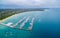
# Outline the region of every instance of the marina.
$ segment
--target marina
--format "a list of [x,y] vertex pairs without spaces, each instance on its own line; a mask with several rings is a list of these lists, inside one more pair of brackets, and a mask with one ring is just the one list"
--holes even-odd
[[[9,22],[10,23],[4,24],[4,23],[0,23],[1,25],[4,25],[4,26],[10,27],[10,28],[14,28],[15,29],[16,28],[16,29],[22,29],[22,30],[31,30],[32,31],[32,28],[33,28],[33,23],[34,23],[34,20],[35,18],[32,18],[30,25],[29,25],[29,27],[23,28],[27,22],[29,21],[30,17],[27,17],[28,18],[25,17],[20,20],[16,24],[12,25],[13,23],[12,22]],[[19,23],[21,23],[20,27],[16,28],[16,26],[18,26]],[[25,21],[22,20],[27,19]],[[26,28],[28,28],[26,29]],[[22,21],[23,21],[23,22]],[[22,22],[22,23],[21,22]]]

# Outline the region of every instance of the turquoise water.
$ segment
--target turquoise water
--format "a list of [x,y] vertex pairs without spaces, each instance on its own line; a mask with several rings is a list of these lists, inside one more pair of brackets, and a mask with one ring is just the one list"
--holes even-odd
[[[5,24],[9,23],[10,22],[14,23],[13,24],[13,25],[17,23],[17,22],[25,17],[26,17],[22,22],[18,24],[15,28],[18,28],[16,29],[7,27],[7,26],[0,25],[0,38],[60,38],[60,9],[56,8],[57,9],[48,9],[44,11],[33,11],[21,13],[15,15],[3,22]],[[32,18],[36,18],[34,20],[33,27],[32,31],[22,30],[17,29],[19,28],[19,27],[29,16],[29,19],[23,28],[27,28],[28,29],[27,27],[29,26],[31,21],[32,21]]]

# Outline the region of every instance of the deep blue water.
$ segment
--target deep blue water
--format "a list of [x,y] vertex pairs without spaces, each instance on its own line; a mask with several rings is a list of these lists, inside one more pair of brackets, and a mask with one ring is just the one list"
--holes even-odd
[[[48,9],[45,11],[33,11],[21,13],[15,15],[10,18],[9,18],[5,21],[1,23],[5,23],[4,24],[11,22],[13,23],[13,25],[19,21],[21,19],[25,17],[28,17],[22,21],[23,22],[19,23],[16,28],[17,28],[17,29],[6,27],[8,26],[0,25],[0,38],[60,38],[60,9],[58,8],[55,9]],[[18,30],[20,24],[21,26],[21,23],[22,23],[28,18],[29,16],[29,21],[26,23],[24,28],[26,28],[29,24],[31,22],[32,18],[35,18],[32,31],[22,30]]]

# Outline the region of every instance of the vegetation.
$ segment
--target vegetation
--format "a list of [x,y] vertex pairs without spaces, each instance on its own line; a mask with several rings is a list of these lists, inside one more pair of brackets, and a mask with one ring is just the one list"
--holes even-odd
[[44,9],[0,9],[0,20],[4,19],[10,16],[15,14],[24,12],[29,11],[44,11]]

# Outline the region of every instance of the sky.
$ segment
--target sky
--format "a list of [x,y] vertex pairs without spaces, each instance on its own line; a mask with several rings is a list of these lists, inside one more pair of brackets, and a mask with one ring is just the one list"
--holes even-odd
[[0,0],[0,8],[60,8],[60,0]]

